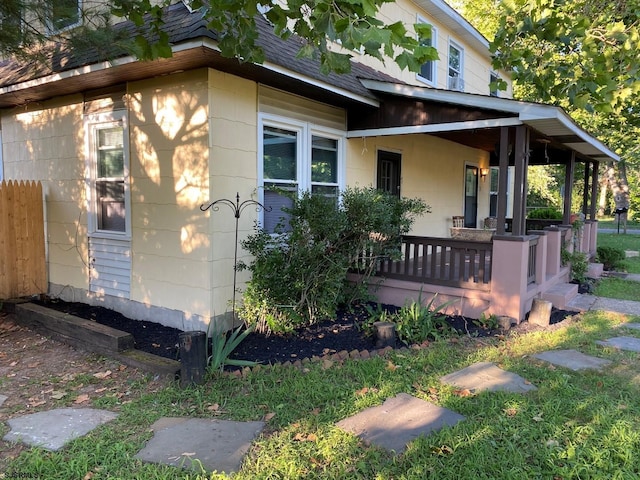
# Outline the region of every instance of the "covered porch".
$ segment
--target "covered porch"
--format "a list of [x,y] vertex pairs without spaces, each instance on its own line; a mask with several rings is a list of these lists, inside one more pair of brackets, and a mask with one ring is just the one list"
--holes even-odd
[[[565,112],[556,107],[498,98],[374,81],[362,82],[382,98],[380,111],[367,115],[349,115],[349,137],[413,135],[418,134],[431,135],[487,152],[490,166],[498,170],[498,186],[495,217],[491,218],[496,227],[490,239],[483,241],[423,236],[403,237],[401,261],[380,261],[377,271],[377,297],[382,302],[401,305],[408,300],[437,293],[441,302],[452,301],[449,311],[477,319],[482,313],[509,316],[519,321],[524,319],[535,297],[548,298],[559,308],[564,308],[563,298],[553,293],[570,282],[570,266],[562,263],[562,250],[583,252],[590,260],[595,257],[597,242],[596,206],[599,162],[619,160],[617,155],[574,123]],[[562,220],[543,228],[526,223],[528,165],[559,164],[565,167],[565,184]],[[584,168],[583,198],[580,205],[571,205],[576,168]],[[580,225],[572,225],[572,217],[579,213],[584,220]],[[507,196],[509,174],[513,183],[512,199]],[[483,222],[479,218],[476,227],[483,232]]]

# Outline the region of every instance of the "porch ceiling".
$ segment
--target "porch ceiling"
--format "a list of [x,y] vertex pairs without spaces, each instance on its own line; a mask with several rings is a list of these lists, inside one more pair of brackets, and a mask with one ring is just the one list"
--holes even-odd
[[[361,80],[364,86],[378,94],[381,99],[380,111],[369,117],[349,115],[348,137],[357,137],[426,133],[489,152],[495,152],[499,139],[501,127],[523,125],[530,127],[530,164],[553,163],[565,163],[569,159],[571,151],[576,152],[578,159],[585,161],[618,161],[619,157],[600,141],[582,129],[559,107],[495,97],[369,80]],[[408,108],[411,103],[414,110],[428,113],[421,115],[398,111],[402,107]]]

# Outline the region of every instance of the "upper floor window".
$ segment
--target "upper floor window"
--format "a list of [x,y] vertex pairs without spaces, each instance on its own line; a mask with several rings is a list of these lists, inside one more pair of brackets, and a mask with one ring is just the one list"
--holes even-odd
[[448,88],[452,90],[463,91],[464,89],[463,69],[464,65],[464,50],[454,42],[450,42],[448,56]]
[[88,151],[88,159],[90,175],[89,183],[91,231],[95,233],[127,234],[129,230],[129,221],[130,209],[129,205],[128,142],[127,128],[124,113],[108,115],[95,115],[87,118]]
[[309,123],[264,116],[261,120],[260,157],[261,189],[261,199],[265,209],[263,220],[263,228],[268,232],[273,233],[279,223],[286,222],[286,214],[281,210],[291,206],[291,200],[286,193],[291,192],[295,194],[303,190],[337,199],[344,182],[342,173],[344,161],[343,147],[344,139],[342,133],[316,126]]
[[[437,85],[436,84],[436,60],[429,60],[422,65],[419,73],[418,74],[418,78],[423,81],[433,86]],[[420,43],[424,46],[429,46],[437,48],[437,32],[436,28],[431,25],[431,37],[423,39]],[[421,23],[427,23],[419,19],[418,19]]]
[[48,27],[50,31],[55,32],[61,31],[79,24],[80,22],[81,0],[49,0]]
[[494,72],[490,72],[490,82],[489,86],[490,92],[490,96],[496,97],[500,96],[499,95],[498,83],[500,82],[500,78],[498,74]]

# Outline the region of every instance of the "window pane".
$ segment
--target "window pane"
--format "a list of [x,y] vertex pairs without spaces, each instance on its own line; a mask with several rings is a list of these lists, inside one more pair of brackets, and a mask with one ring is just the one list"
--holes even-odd
[[337,183],[338,147],[338,141],[334,139],[329,139],[316,136],[312,136],[312,163],[311,168],[312,182],[333,183]]
[[97,178],[103,178],[124,177],[124,172],[123,130],[120,126],[115,128],[101,129],[97,131]]
[[292,207],[293,203],[291,198],[278,192],[268,189],[268,185],[265,185],[264,196],[264,204],[265,208],[264,213],[264,223],[263,227],[266,232],[270,233],[274,233],[277,225],[284,222],[283,230],[286,231],[290,230],[288,222],[288,214],[282,211],[283,207],[288,208]]
[[51,0],[51,22],[53,29],[60,30],[80,22],[79,21],[79,0]]
[[[426,61],[421,67],[420,72],[420,76],[426,80],[433,82],[434,80],[434,71],[435,61]],[[421,40],[421,46],[433,46],[432,38],[426,38]]]
[[97,210],[98,229],[103,230],[125,232],[125,219],[126,217],[124,195],[124,181],[96,181],[97,205]]
[[449,46],[449,77],[456,77],[460,76],[461,68],[461,51],[453,46]]
[[264,168],[263,175],[265,179],[297,180],[297,132],[271,127],[264,127],[263,138],[263,142]]

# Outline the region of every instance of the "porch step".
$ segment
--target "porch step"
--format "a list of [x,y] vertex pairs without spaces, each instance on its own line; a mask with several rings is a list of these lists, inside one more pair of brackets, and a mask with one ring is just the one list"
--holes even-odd
[[603,272],[603,264],[601,263],[589,263],[588,267],[588,271],[586,275],[588,278],[597,279],[601,277]]
[[566,283],[556,284],[540,296],[544,300],[550,301],[553,305],[555,307],[562,310],[566,309],[569,303],[578,293],[578,284]]

